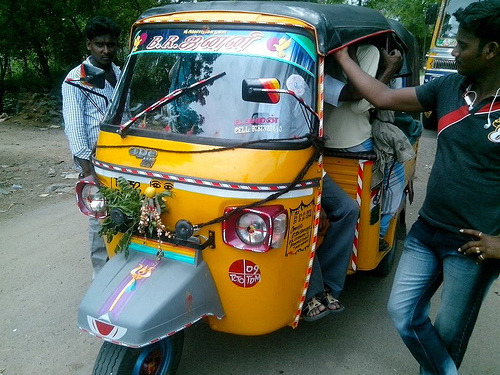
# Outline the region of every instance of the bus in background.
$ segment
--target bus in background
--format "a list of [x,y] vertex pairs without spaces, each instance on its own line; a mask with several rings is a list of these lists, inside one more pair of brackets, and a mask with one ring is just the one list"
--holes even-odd
[[[457,71],[455,60],[451,53],[456,43],[455,39],[458,29],[458,24],[453,14],[458,8],[464,8],[476,0],[442,0],[439,12],[437,6],[431,5],[428,9],[426,20],[426,24],[432,24],[435,22],[434,30],[429,50],[426,56],[424,83],[437,77]],[[422,122],[425,129],[437,129],[437,121],[435,115],[431,112],[425,112],[422,117]]]

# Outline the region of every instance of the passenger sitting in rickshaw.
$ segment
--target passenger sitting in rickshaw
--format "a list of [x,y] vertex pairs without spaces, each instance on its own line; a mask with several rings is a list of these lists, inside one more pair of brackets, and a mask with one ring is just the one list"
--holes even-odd
[[[359,205],[327,175],[323,175],[322,208],[329,222],[329,226],[322,243],[317,250],[314,263],[302,316],[305,321],[313,321],[321,318],[330,313],[342,312],[344,307],[338,299],[344,285],[351,253],[356,223],[359,216]],[[371,107],[360,102],[367,102],[350,86],[326,74],[325,83],[325,101],[329,104],[325,105],[325,132],[327,136],[326,145],[344,145],[346,141],[342,142],[344,130],[348,133],[348,137],[360,139],[360,146],[345,151],[372,151],[373,147],[368,111]],[[357,50],[357,59],[361,67],[375,76],[379,65],[380,53],[376,47],[369,45],[362,45]],[[402,59],[400,53],[383,51],[383,62],[384,68],[377,78],[382,82],[387,84],[394,73],[401,68]],[[347,127],[352,127],[352,129],[338,129],[331,124],[342,122]],[[354,112],[351,107],[366,108],[363,110]],[[343,115],[335,113],[336,108],[342,108]],[[404,186],[397,187],[402,190],[398,200],[401,200]],[[404,184],[404,168],[402,169],[402,184]],[[342,105],[343,101],[352,101]]]
[[[403,197],[405,184],[404,162],[414,157],[414,150],[404,133],[394,126],[388,125],[394,123],[394,111],[376,110],[364,99],[340,105],[325,104],[325,122],[326,148],[350,152],[367,152],[374,151],[377,155],[377,162],[374,168],[374,175],[372,181],[372,186],[378,186],[382,181],[382,201],[380,225],[381,251],[388,250],[388,245],[383,239],[387,232],[391,220],[396,213]],[[385,84],[390,84],[392,76],[402,67],[402,60],[400,52],[396,49],[389,53],[370,44],[363,44],[351,49],[351,53],[357,60],[362,69]],[[389,137],[398,144],[396,157],[391,161],[384,152],[388,147],[384,143]],[[381,58],[384,68],[380,72],[379,65]],[[325,80],[327,90],[332,79]],[[343,74],[341,79],[345,80]]]

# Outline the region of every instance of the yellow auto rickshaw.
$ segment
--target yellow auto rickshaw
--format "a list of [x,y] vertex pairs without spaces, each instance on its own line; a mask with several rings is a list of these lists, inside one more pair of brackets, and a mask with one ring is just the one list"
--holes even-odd
[[[386,239],[392,248],[379,252],[380,187],[370,187],[374,154],[339,154],[323,149],[323,123],[325,58],[337,49],[366,39],[379,46],[396,45],[405,57],[403,84],[416,85],[418,77],[414,39],[398,24],[388,20],[376,11],[362,7],[289,2],[230,1],[175,4],[149,9],[133,24],[130,35],[130,49],[116,93],[103,119],[93,161],[95,176],[77,183],[78,204],[83,213],[102,219],[102,232],[108,240],[109,261],[93,281],[79,308],[78,327],[104,341],[94,368],[94,374],[174,374],[179,362],[185,329],[202,318],[214,330],[242,335],[261,335],[299,323],[316,249],[322,238],[318,230],[320,222],[322,176],[325,171],[359,203],[361,209],[349,272],[378,270],[386,274],[393,259],[397,223],[400,215],[395,215]],[[99,85],[99,73],[84,67],[80,84]],[[414,160],[406,164],[406,180],[410,187],[415,167]]]

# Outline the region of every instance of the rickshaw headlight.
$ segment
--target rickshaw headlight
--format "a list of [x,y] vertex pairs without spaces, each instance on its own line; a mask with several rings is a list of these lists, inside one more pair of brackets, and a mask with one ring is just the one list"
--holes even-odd
[[239,217],[236,228],[236,232],[239,238],[246,244],[254,246],[262,244],[268,235],[268,227],[265,221],[262,217],[255,213],[246,213]]
[[[280,247],[286,234],[287,224],[287,215],[285,209],[280,205],[245,209],[230,216],[223,223],[223,239],[225,243],[235,248],[245,250],[257,252],[266,252],[273,248]],[[230,207],[225,210],[226,214],[237,208],[235,207]]]
[[93,177],[88,177],[84,179],[77,182],[76,188],[76,192],[77,204],[81,212],[86,215],[99,219],[105,218],[107,215],[107,208],[106,201],[99,192],[99,188],[96,183]]

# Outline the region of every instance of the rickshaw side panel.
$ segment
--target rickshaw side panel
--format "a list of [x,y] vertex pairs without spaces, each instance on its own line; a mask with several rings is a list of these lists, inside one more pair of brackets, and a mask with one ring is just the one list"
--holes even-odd
[[[374,161],[354,158],[333,156],[324,156],[323,162],[325,170],[334,181],[352,198],[357,201],[360,206],[360,216],[356,229],[351,262],[348,273],[352,273],[358,270],[363,271],[374,270],[390,250],[379,252],[379,239],[382,192],[380,187],[371,187]],[[389,244],[391,249],[396,237],[397,222],[400,210],[404,208],[404,201],[402,201],[398,212],[392,219],[384,239]],[[416,165],[416,156],[405,163],[405,187],[414,178]],[[413,146],[416,155],[418,148],[418,140]],[[405,201],[406,196],[402,196]]]
[[378,253],[378,243],[380,223],[380,194],[379,189],[371,189],[370,185],[372,174],[373,161],[362,160],[349,158],[325,156],[323,162],[325,170],[334,181],[352,198],[360,205],[360,217],[356,229],[350,266],[348,272],[352,273],[358,270],[371,270],[376,267],[386,253]]

